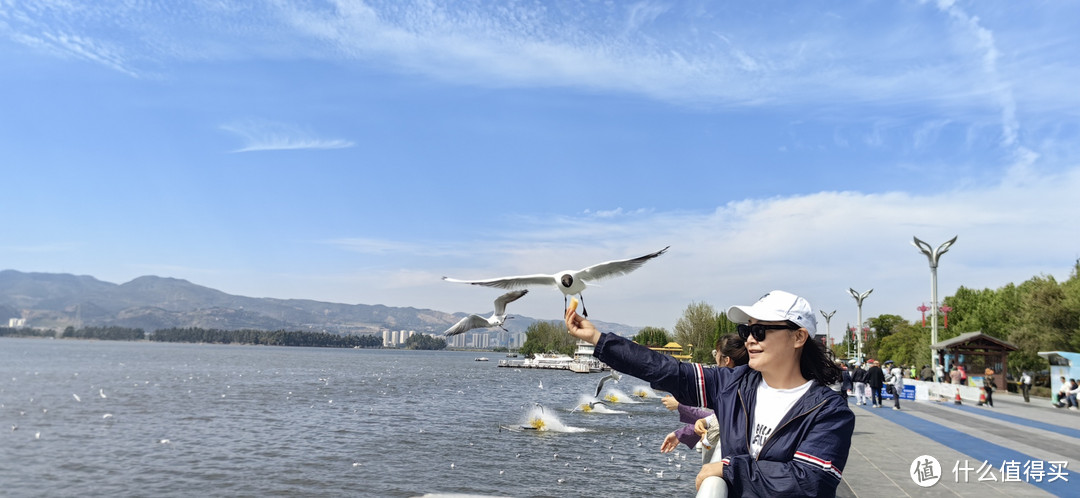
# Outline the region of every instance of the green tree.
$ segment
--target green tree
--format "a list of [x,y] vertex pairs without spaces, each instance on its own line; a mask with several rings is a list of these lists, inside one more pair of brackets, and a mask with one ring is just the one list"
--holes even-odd
[[899,315],[884,314],[877,317],[869,318],[867,321],[872,331],[868,336],[864,348],[864,353],[868,357],[883,358],[879,352],[881,341],[888,337],[901,327],[908,323]]
[[904,322],[890,324],[889,334],[878,339],[876,357],[881,361],[892,360],[898,364],[906,366],[913,365],[921,366],[930,364],[931,359],[930,352],[930,339],[931,333],[930,329],[921,327],[921,323],[912,324]]
[[1065,325],[1068,329],[1067,346],[1068,351],[1080,351],[1080,259],[1077,259],[1070,277],[1067,281],[1062,284],[1062,288],[1064,296],[1062,303],[1064,307],[1072,312],[1071,323],[1066,321]]
[[526,329],[526,340],[518,352],[524,355],[533,355],[538,353],[557,352],[572,355],[576,347],[576,340],[567,331],[564,322],[558,321],[536,321]]
[[[939,331],[939,340],[945,340],[967,332],[979,331],[995,337],[1006,339],[1019,323],[1016,311],[1020,305],[1021,290],[1011,283],[996,290],[987,289],[975,290],[961,286],[954,295],[945,298],[944,302],[952,309],[949,314],[949,328]],[[943,324],[943,317],[939,317],[939,324]]]
[[650,327],[646,327],[642,329],[634,336],[633,341],[645,346],[661,347],[672,341],[668,333],[665,328]]
[[410,337],[405,341],[404,345],[406,349],[421,350],[438,350],[445,349],[447,345],[447,341],[445,339],[424,334],[418,334]]
[[1019,323],[1006,338],[1020,349],[1010,354],[1009,364],[1011,369],[1044,368],[1047,363],[1037,355],[1038,351],[1068,350],[1078,327],[1078,309],[1068,309],[1067,302],[1066,286],[1058,284],[1053,277],[1036,277],[1018,286],[1020,304],[1015,311]]
[[691,361],[703,363],[711,362],[710,354],[719,327],[718,323],[720,316],[711,305],[702,302],[690,304],[684,311],[683,315],[677,322],[674,328],[676,341],[685,347],[692,346],[691,353]]

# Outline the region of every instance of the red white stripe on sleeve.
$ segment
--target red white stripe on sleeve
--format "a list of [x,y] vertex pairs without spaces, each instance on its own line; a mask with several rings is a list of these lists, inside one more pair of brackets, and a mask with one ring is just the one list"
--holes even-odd
[[827,461],[809,454],[797,451],[794,456],[794,460],[806,463],[823,470],[839,480],[842,478],[842,474],[840,470],[833,466],[831,461]]
[[696,377],[696,389],[700,407],[705,408],[710,408],[707,404],[707,399],[705,393],[705,382],[702,364],[694,363]]

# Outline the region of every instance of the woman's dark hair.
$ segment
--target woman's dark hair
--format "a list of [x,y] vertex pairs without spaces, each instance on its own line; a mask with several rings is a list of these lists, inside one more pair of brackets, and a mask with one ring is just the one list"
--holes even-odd
[[747,365],[749,359],[747,351],[745,347],[745,341],[737,334],[727,334],[719,337],[716,343],[716,350],[720,352],[724,357],[730,358],[735,366]]
[[803,377],[809,380],[815,380],[824,385],[828,386],[840,381],[842,377],[842,369],[834,362],[836,361],[834,353],[812,337],[808,337],[804,343],[800,361],[800,370]]

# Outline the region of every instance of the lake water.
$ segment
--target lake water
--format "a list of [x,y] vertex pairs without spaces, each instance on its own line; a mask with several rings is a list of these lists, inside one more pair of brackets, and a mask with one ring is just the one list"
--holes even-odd
[[[0,491],[4,496],[200,496],[422,496],[426,494],[471,494],[501,496],[576,496],[691,495],[701,456],[681,445],[675,454],[659,453],[664,435],[680,426],[677,415],[664,409],[654,393],[637,403],[633,394],[647,387],[645,382],[628,376],[604,389],[621,401],[588,413],[570,410],[591,398],[603,374],[576,374],[568,371],[497,368],[501,354],[485,353],[492,361],[474,362],[481,353],[206,345],[2,338],[0,342]],[[538,418],[543,420],[545,431],[519,429]]]

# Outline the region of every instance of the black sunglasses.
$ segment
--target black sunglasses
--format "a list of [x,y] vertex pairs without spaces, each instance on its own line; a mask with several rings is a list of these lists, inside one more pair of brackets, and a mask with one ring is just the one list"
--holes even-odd
[[741,339],[745,340],[752,335],[756,341],[764,341],[768,330],[796,330],[801,327],[788,320],[785,324],[779,325],[767,325],[758,323],[752,324],[737,324],[737,333]]

